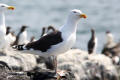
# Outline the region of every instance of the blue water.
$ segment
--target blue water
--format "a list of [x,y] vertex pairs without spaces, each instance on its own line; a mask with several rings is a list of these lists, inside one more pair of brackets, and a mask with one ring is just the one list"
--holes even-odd
[[77,35],[77,40],[75,46],[76,47],[85,50],[87,50],[87,43],[90,37],[90,29],[93,28],[96,30],[96,34],[98,38],[98,45],[97,52],[100,53],[103,46],[105,42],[105,32],[106,30],[110,30],[115,36],[115,41],[119,41],[120,39],[120,0],[0,0],[0,3],[5,3],[9,5],[12,5],[16,7],[17,8],[13,11],[6,12],[6,25],[8,25],[12,27],[14,31],[15,30],[18,31],[21,26],[21,25],[25,24],[29,26],[28,33],[29,36],[35,35],[37,39],[39,35],[40,37],[41,32],[41,28],[49,25],[52,25],[58,28],[63,25],[69,13],[69,11],[76,8],[76,9],[80,9],[82,11],[87,14],[88,18],[85,20],[86,19],[81,19],[78,26]]

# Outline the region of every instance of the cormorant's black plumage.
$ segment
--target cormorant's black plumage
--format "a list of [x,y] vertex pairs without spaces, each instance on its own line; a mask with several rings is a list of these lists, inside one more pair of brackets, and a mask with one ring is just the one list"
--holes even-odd
[[94,29],[91,29],[91,38],[88,43],[88,52],[89,54],[93,53],[95,46],[95,33]]

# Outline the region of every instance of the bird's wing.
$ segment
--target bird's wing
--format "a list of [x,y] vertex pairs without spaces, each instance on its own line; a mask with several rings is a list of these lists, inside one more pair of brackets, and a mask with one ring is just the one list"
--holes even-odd
[[26,46],[27,49],[30,49],[39,50],[43,52],[47,51],[52,45],[55,45],[63,41],[62,37],[61,32],[57,31],[53,32],[52,32],[42,37],[38,40],[34,42],[28,43]]

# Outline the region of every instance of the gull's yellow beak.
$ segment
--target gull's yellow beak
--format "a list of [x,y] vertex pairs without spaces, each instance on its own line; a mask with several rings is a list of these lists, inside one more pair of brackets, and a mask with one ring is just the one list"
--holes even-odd
[[6,7],[10,10],[14,10],[15,8],[12,6],[11,6]]
[[82,14],[81,13],[80,18],[87,18],[86,14]]

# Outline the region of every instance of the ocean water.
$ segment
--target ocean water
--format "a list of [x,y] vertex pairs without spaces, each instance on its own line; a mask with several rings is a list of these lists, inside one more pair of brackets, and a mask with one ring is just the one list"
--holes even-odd
[[81,19],[78,25],[77,36],[77,40],[75,45],[73,46],[75,47],[83,50],[87,50],[87,46],[88,40],[89,40],[91,35],[90,30],[92,28],[94,28],[96,32],[96,36],[98,37],[98,42],[97,53],[100,53],[102,49],[105,42],[105,34],[106,30],[110,30],[113,34],[116,42],[120,40],[120,0],[0,0],[0,3],[4,3],[6,4],[15,6],[17,8],[13,11],[7,11],[6,14],[6,24],[7,26],[11,26],[16,32],[17,33],[22,24],[23,25],[29,25],[28,32],[29,37],[34,35],[37,39],[38,39],[41,34],[41,31],[42,27],[45,27],[49,25],[52,25],[58,28],[64,24],[66,19],[68,15],[70,10],[75,9],[79,9],[83,12],[87,14],[88,18],[86,19]]

